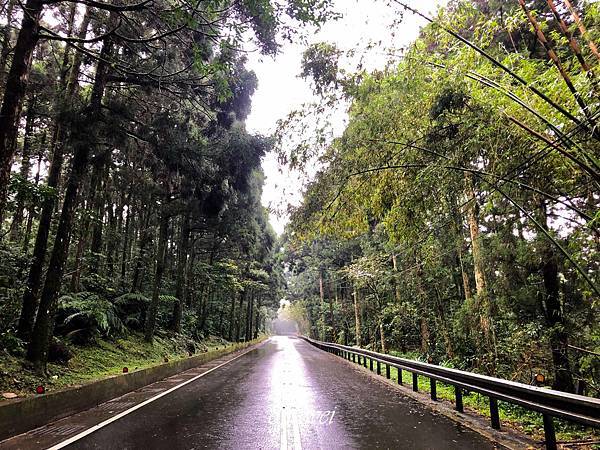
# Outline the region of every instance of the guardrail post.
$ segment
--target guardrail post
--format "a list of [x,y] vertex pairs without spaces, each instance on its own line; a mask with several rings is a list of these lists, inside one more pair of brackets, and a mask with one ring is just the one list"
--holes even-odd
[[417,392],[418,390],[418,377],[417,373],[412,372],[412,388],[414,392]]
[[390,369],[390,365],[386,363],[386,378],[389,379],[391,378]]
[[402,370],[399,366],[397,369],[397,381],[399,385],[402,385],[403,383],[402,374]]
[[543,419],[545,438],[545,445],[547,450],[557,450],[557,445],[555,433],[554,424],[552,416],[546,415],[548,414],[543,414]]
[[379,360],[377,362],[377,375],[381,375],[381,364]]
[[352,353],[352,362],[355,363],[356,361],[356,354],[354,353]]
[[455,393],[455,407],[456,411],[463,413],[464,412],[463,403],[463,397],[462,390],[460,387],[456,386],[454,387]]
[[499,416],[498,403],[497,399],[490,397],[490,411],[491,425],[493,429],[495,429],[499,430],[500,428],[500,420]]
[[430,378],[430,391],[431,399],[435,401],[437,400],[437,389],[436,380],[432,378]]
[[371,357],[369,360],[369,367],[370,371],[373,371],[373,360]]
[[366,369],[367,367],[367,360],[366,356],[363,355],[363,365]]

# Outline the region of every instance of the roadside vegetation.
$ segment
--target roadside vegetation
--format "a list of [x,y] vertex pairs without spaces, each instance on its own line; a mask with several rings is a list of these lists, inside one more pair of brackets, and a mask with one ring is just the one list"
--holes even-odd
[[232,342],[253,340],[264,330],[272,310],[277,307],[283,280],[273,252],[276,237],[268,221],[268,213],[260,202],[264,177],[260,160],[272,148],[272,139],[247,132],[245,125],[258,79],[245,67],[247,47],[269,56],[277,53],[282,42],[298,38],[307,26],[317,26],[332,15],[328,2],[293,0],[284,5],[274,1],[154,1],[130,2],[30,1],[2,0],[0,6],[0,365],[2,390],[29,392],[40,379],[57,386],[115,372],[125,366],[144,366],[162,358],[190,354],[215,342],[212,336]]
[[[596,44],[600,39],[600,3],[584,1],[481,1],[455,0],[429,18],[399,1],[392,1],[398,13],[397,32],[405,21],[420,15],[428,20],[418,39],[405,49],[369,48],[389,56],[387,69],[368,72],[356,64],[356,48],[348,51],[326,42],[313,45],[304,54],[302,75],[312,82],[319,101],[291,114],[279,129],[278,149],[282,160],[308,179],[302,204],[293,209],[291,226],[286,230],[284,260],[288,270],[288,315],[298,321],[302,332],[318,339],[359,346],[381,352],[397,352],[430,362],[526,383],[539,385],[600,398],[600,239],[600,137],[598,130],[600,57]],[[347,104],[349,118],[342,135],[332,140],[326,111],[339,104]],[[542,423],[522,410],[504,406],[504,414],[533,432]]]
[[5,353],[0,361],[0,391],[4,393],[13,393],[20,397],[36,395],[35,388],[40,385],[44,386],[46,392],[99,380],[106,377],[121,374],[124,368],[131,372],[218,349],[229,348],[232,344],[220,338],[209,337],[201,342],[195,342],[181,335],[171,335],[159,332],[152,343],[145,342],[142,333],[135,333],[109,340],[99,340],[92,345],[76,345],[69,341],[62,342],[61,348],[65,358],[48,363],[48,376],[41,375],[35,371],[23,366],[23,359],[13,355],[18,352]]
[[[405,49],[384,48],[388,65],[380,70],[366,71],[356,49],[341,49],[326,41],[309,46],[304,54],[301,76],[311,81],[318,101],[282,120],[274,138],[250,134],[244,127],[258,79],[246,66],[245,45],[250,43],[264,55],[275,55],[282,40],[300,41],[302,34],[336,16],[329,0],[155,1],[128,2],[0,0],[0,388],[23,395],[42,381],[54,388],[188,355],[230,342],[250,341],[262,333],[284,294],[289,303],[285,312],[311,337],[412,357],[461,369],[600,398],[600,51],[600,2],[581,0],[451,0],[431,18],[399,0],[386,1],[397,14],[397,28],[416,15],[428,21],[417,40]],[[260,203],[264,176],[260,162],[268,151],[278,151],[280,161],[307,180],[301,205],[291,208],[291,223],[279,242]],[[536,436],[541,423],[523,410],[502,405],[503,417]],[[332,139],[328,113],[347,104],[348,120],[342,135]],[[465,397],[466,406],[484,412],[479,396]],[[559,426],[563,437],[579,436],[579,429]]]

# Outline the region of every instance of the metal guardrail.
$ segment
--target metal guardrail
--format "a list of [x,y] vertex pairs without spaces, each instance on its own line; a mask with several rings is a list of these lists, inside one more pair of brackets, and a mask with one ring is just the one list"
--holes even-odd
[[600,428],[600,399],[557,391],[492,377],[374,352],[358,348],[318,341],[302,336],[304,340],[316,347],[367,367],[367,359],[371,371],[376,363],[377,374],[381,374],[381,365],[385,363],[386,377],[390,379],[390,366],[398,369],[398,383],[402,385],[402,369],[412,373],[412,389],[418,392],[418,374],[430,379],[430,393],[432,400],[437,400],[436,381],[455,387],[455,409],[463,413],[463,391],[475,392],[488,396],[490,403],[491,428],[500,429],[500,421],[498,407],[499,400],[518,405],[532,411],[540,412],[543,417],[546,449],[557,449],[553,418],[560,418],[580,424]]

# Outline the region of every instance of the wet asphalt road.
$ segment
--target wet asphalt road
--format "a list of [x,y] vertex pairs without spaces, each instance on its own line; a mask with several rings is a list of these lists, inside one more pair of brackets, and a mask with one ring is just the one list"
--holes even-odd
[[96,449],[309,449],[385,448],[396,449],[494,449],[494,445],[481,436],[444,417],[435,414],[390,386],[374,381],[372,377],[337,357],[316,349],[300,339],[282,336],[273,338],[259,348],[199,379],[133,412],[72,444],[67,448]]

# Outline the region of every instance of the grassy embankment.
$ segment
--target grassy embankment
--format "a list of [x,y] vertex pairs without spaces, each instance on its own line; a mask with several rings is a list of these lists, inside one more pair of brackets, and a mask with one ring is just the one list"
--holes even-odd
[[[86,346],[67,345],[73,356],[66,364],[49,363],[48,368],[49,378],[40,376],[33,371],[24,359],[1,350],[0,365],[0,393],[12,392],[21,397],[35,395],[35,387],[42,383],[48,392],[70,386],[89,382],[122,373],[125,366],[131,371],[155,366],[166,362],[189,357],[189,339],[182,337],[163,335],[155,337],[154,343],[146,343],[140,333],[130,333],[125,336],[109,340],[98,339]],[[220,338],[210,338],[196,344],[196,354],[234,345]],[[1,396],[0,401],[4,400]]]

